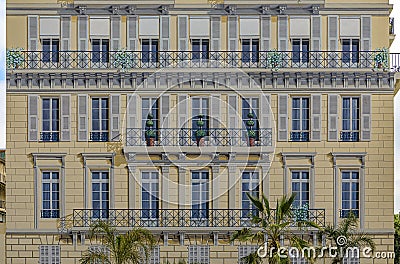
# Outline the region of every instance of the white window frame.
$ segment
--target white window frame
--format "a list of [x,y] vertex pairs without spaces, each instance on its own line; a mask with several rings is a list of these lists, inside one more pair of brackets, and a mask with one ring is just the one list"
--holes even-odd
[[[58,218],[62,215],[60,215],[61,211],[61,197],[62,191],[61,193],[60,171],[58,170],[45,170],[41,171],[41,191],[42,195],[41,197],[42,211],[41,218],[44,219],[53,219]],[[50,208],[46,209],[43,208],[44,197],[44,192],[43,185],[45,184],[49,184],[50,186],[50,191],[49,189],[50,195],[50,199],[45,201],[51,202],[50,203]],[[58,209],[54,209],[53,206],[53,201],[54,203],[53,196],[53,192],[54,192],[53,188],[53,184],[57,184],[58,186],[58,198],[59,198],[57,202],[58,202]],[[49,217],[43,217],[43,211],[47,210],[46,211],[51,211],[51,216]],[[50,179],[45,179],[43,178],[44,174],[45,173],[50,173]],[[58,211],[58,217],[53,217],[53,211]],[[58,179],[53,179],[53,173],[59,174],[58,175]]]
[[[107,217],[103,217],[103,210],[110,210],[111,200],[110,177],[111,177],[110,172],[109,170],[103,170],[99,169],[97,170],[91,170],[90,174],[91,176],[91,207],[93,211],[93,215],[95,210],[99,210],[100,212],[98,219],[108,219],[109,213],[107,213]],[[103,192],[105,192],[102,187],[102,183],[106,183],[108,187],[108,207],[107,209],[102,207],[103,200],[102,196]],[[100,193],[99,200],[94,200],[93,197],[93,192],[94,192],[93,188],[93,184],[99,184],[100,188],[99,193]],[[96,201],[100,203],[100,208],[93,208],[93,202]],[[93,179],[93,173],[99,173],[99,179]],[[102,179],[103,172],[108,174],[108,179]]]
[[[141,99],[142,123],[141,121],[142,129],[146,129],[146,123],[148,114],[153,112],[150,110],[154,109],[154,106],[157,106],[155,107],[157,110],[157,116],[153,116],[154,125],[153,128],[157,128],[158,126],[159,119],[160,115],[160,102],[159,98],[155,97],[142,97]],[[150,108],[145,108],[143,103],[145,100],[149,100],[149,104]]]
[[[110,124],[111,126],[110,121],[111,102],[109,98],[110,97],[103,97],[99,96],[101,97],[91,97],[90,100],[91,107],[90,110],[91,120],[90,124],[91,128],[90,132],[99,133],[100,133],[100,138],[102,133],[106,133],[107,135],[107,141],[111,140],[110,139],[110,131],[111,133]],[[93,115],[93,100],[95,99],[99,99],[99,118],[96,120],[98,120],[100,129],[98,130],[94,130],[93,125],[94,120]],[[101,113],[103,109],[102,104],[102,100],[105,99],[106,99],[108,103],[107,116],[108,121],[107,124],[108,129],[107,130],[103,130],[102,127],[102,122],[103,120],[102,115]],[[101,140],[100,140],[98,141],[103,141]]]
[[[209,129],[210,127],[210,99],[209,97],[201,96],[195,96],[191,97],[191,114],[193,121],[191,124],[192,128],[194,129],[193,122],[198,119],[196,117],[201,114],[203,115],[203,121],[205,122],[205,126],[203,126],[203,129]],[[194,108],[194,100],[199,100],[199,103],[200,107],[198,108]],[[203,101],[206,101],[207,103],[207,107],[203,107]],[[197,111],[198,109],[198,113]]]
[[206,245],[190,245],[188,248],[188,264],[210,264],[210,246]]
[[[210,56],[209,51],[210,53],[210,39],[208,38],[194,37],[190,39],[192,54],[191,58],[192,64],[195,64],[200,62],[204,62],[204,63],[208,62]],[[199,51],[195,51],[198,52],[199,58],[197,59],[193,58],[194,52],[195,52],[193,49],[193,41],[198,41],[200,42]],[[203,50],[203,41],[207,41],[208,43],[208,50]],[[208,52],[206,54],[206,58],[203,58],[203,56],[204,52]]]
[[[243,170],[241,173],[240,195],[239,199],[240,201],[240,208],[243,210],[247,210],[251,211],[256,209],[256,207],[252,204],[250,200],[250,207],[248,208],[243,208],[243,197],[247,197],[247,195],[243,192],[250,192],[250,190],[248,191],[244,191],[243,189],[243,185],[244,183],[248,183],[250,188],[257,188],[258,186],[258,193],[260,196],[260,174],[258,171],[250,170]],[[250,173],[250,179],[243,179],[243,174],[246,173]],[[245,218],[245,215],[241,215],[242,218]],[[255,177],[253,176],[256,175]]]
[[[41,114],[42,118],[41,125],[41,130],[40,141],[52,142],[52,141],[56,142],[60,141],[60,136],[61,136],[60,132],[61,128],[61,99],[58,97],[42,97],[40,101],[41,101]],[[50,107],[49,112],[50,110],[50,120],[49,118],[50,126],[50,130],[44,130],[44,126],[43,123],[45,120],[43,115],[43,111],[44,107],[43,106],[44,100],[50,100]],[[58,130],[54,130],[53,125],[52,127],[53,120],[52,111],[53,113],[53,108],[52,101],[54,100],[57,99],[58,101]],[[42,135],[42,133],[58,133],[58,137],[57,140],[47,140],[43,140]],[[51,134],[51,139],[52,139],[52,135]]]
[[[42,48],[42,56],[41,61],[46,65],[51,65],[58,64],[60,61],[60,48],[61,42],[59,37],[41,37],[40,41]],[[44,45],[43,42],[46,41],[50,41],[50,50],[45,52],[49,52],[49,61],[44,62],[43,57],[45,51],[43,49]],[[53,41],[58,41],[58,49],[57,51],[53,51]],[[55,56],[57,57],[57,61],[53,62],[53,56]],[[58,54],[56,53],[54,52],[58,52]]]
[[360,258],[358,257],[344,257],[342,263],[343,264],[360,264]]
[[[350,210],[348,211],[357,210],[358,212],[358,218],[360,218],[361,204],[361,175],[360,170],[354,169],[342,169],[340,172],[340,176],[341,182],[340,187],[341,193],[340,191],[341,199],[341,210]],[[349,200],[345,200],[349,202],[350,208],[343,208],[343,201],[344,203],[343,194],[343,183],[347,183],[350,185],[349,196]],[[353,208],[352,204],[353,200],[352,195],[354,191],[352,187],[353,182],[358,184],[358,200],[356,200],[358,203],[358,208]],[[343,173],[350,173],[350,179],[343,179]],[[353,172],[358,174],[358,179],[353,179],[352,176]]]
[[[358,141],[360,140],[361,126],[361,104],[360,106],[361,101],[361,97],[359,96],[342,96],[341,99],[341,120],[340,124],[341,126],[341,130],[344,132],[357,132],[358,134]],[[350,117],[347,119],[345,120],[350,120],[350,128],[349,130],[345,130],[343,126],[344,116],[344,107],[343,103],[344,99],[350,99]],[[353,99],[358,99],[358,130],[354,129],[353,126],[353,120],[354,122],[353,115],[353,111],[354,107],[353,103]]]
[[[193,205],[197,204],[199,205],[208,204],[207,214],[209,213],[210,201],[210,175],[209,171],[202,170],[198,171],[197,170],[195,171],[191,171],[191,198],[192,204],[191,209],[194,210]],[[199,200],[195,200],[193,197],[194,190],[193,189],[194,183],[198,183],[200,189],[199,190]],[[192,211],[191,219],[196,220],[200,219],[208,221],[208,219],[209,218],[205,219],[203,217],[197,218],[193,217],[193,213]],[[193,173],[199,173],[200,175],[199,179],[193,179]],[[203,173],[207,173],[207,179],[203,179],[202,176]],[[207,196],[205,200],[202,198],[205,191],[207,195]],[[204,209],[197,209],[200,211],[206,210]],[[205,188],[206,190],[203,189]]]
[[257,245],[239,245],[238,248],[238,264],[245,264],[245,262],[241,259],[247,256],[252,253],[256,252],[258,250],[259,246]]
[[[360,62],[361,58],[360,57],[361,39],[356,37],[342,37],[340,43],[341,41],[342,51],[342,63],[347,65],[351,67],[357,67],[357,66]],[[347,41],[348,39],[350,42],[350,50],[345,52],[349,52],[349,62],[344,62],[344,53],[345,51],[343,50],[344,44],[343,46],[343,41]],[[356,51],[353,50],[353,41],[358,41],[358,50]],[[353,52],[357,52],[358,54],[358,60],[355,62],[353,62]]]
[[[141,47],[141,56],[142,60],[141,61],[144,65],[148,67],[157,65],[154,63],[158,63],[159,59],[160,44],[160,40],[157,38],[142,38],[140,39]],[[148,41],[149,43],[149,51],[147,51],[149,54],[149,58],[147,62],[143,61],[143,55],[145,51],[143,49],[144,45],[143,43],[144,41]],[[154,41],[157,41],[157,50],[153,50],[153,46],[152,42]],[[152,54],[155,53],[156,53],[156,57],[154,61]]]
[[[97,68],[102,67],[107,67],[107,66],[110,61],[110,48],[111,42],[110,38],[100,37],[93,37],[90,39],[91,47],[91,54],[92,54],[91,58],[91,62],[92,66]],[[96,40],[100,41],[99,51],[95,51],[99,53],[99,60],[98,62],[94,62],[93,57],[94,53],[93,48],[94,44],[93,41],[98,41]],[[103,50],[103,41],[108,41],[108,49],[107,51]],[[106,61],[103,61],[104,52],[106,52]]]
[[59,245],[40,245],[39,248],[39,264],[60,264],[61,262],[61,251],[61,246]]
[[[159,207],[160,199],[160,189],[159,176],[159,172],[157,171],[141,171],[142,190],[141,191],[141,201],[142,209],[149,210],[159,210],[160,206]],[[143,187],[145,183],[150,185],[150,189],[145,191],[150,194],[150,200],[146,201],[150,203],[150,208],[144,208],[143,203],[144,202],[143,195],[143,191],[144,187]],[[151,205],[153,201],[151,197],[153,196],[153,184],[157,185],[155,198],[156,196],[157,198],[157,208],[151,208]],[[158,218],[148,217],[142,217],[140,218],[147,219],[156,219]],[[149,174],[149,175],[148,179],[144,179],[143,175],[145,174]]]
[[[292,119],[291,126],[291,132],[309,133],[308,134],[308,140],[297,140],[301,142],[306,142],[310,141],[310,137],[311,117],[311,98],[307,96],[296,96],[291,98],[291,115]],[[304,119],[303,114],[303,110],[305,110],[302,103],[304,99],[308,99],[308,129],[304,129],[303,126],[303,121]],[[300,112],[300,117],[299,119],[295,119],[293,115],[293,111],[294,109],[298,109]],[[293,124],[294,120],[298,120],[300,123],[300,130],[295,130]],[[295,108],[293,106],[294,99],[300,99],[300,108]],[[291,138],[290,140],[292,141],[296,141]]]
[[[310,38],[303,37],[305,38],[299,37],[293,37],[292,39],[291,37],[292,51],[292,63],[297,67],[307,67],[310,61],[310,48],[311,42]],[[293,49],[294,45],[294,41],[300,41],[299,60],[298,62],[294,62],[293,58],[294,54],[294,50]],[[304,53],[303,48],[303,41],[308,41],[308,49],[306,52],[308,52],[308,57],[306,61],[303,61],[303,51]]]
[[[308,185],[308,202],[305,204],[309,204],[307,205],[310,206],[311,200],[311,189],[310,176],[310,172],[311,171],[307,170],[292,169],[291,171],[290,169],[291,179],[291,183],[290,188],[291,186],[291,192],[294,193],[293,188],[293,183],[299,183],[300,185],[300,190],[298,191],[300,195],[299,202],[301,207],[304,203],[304,202],[302,198],[303,189],[302,185],[303,183],[307,183]],[[300,176],[299,179],[293,179],[293,173],[299,173]],[[308,175],[308,179],[302,179],[302,175],[303,173],[307,173]]]
[[[242,64],[246,66],[253,65],[258,65],[258,63],[260,59],[260,38],[244,37],[240,39],[241,43],[242,56],[241,60]],[[250,50],[248,51],[250,55],[249,59],[250,60],[245,62],[243,56],[244,51],[243,50],[244,41],[250,41]],[[258,41],[258,50],[256,51],[253,50],[253,41]],[[255,61],[253,59],[253,52],[257,52],[257,57]]]

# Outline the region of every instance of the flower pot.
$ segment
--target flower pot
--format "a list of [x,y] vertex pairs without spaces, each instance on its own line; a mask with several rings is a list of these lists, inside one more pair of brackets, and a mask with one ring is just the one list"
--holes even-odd
[[147,138],[146,140],[147,146],[154,146],[155,138]]
[[250,145],[248,146],[252,146],[250,147],[255,146],[255,138],[249,138],[248,144]]
[[205,140],[202,136],[202,138],[196,138],[197,146],[204,146],[205,144]]

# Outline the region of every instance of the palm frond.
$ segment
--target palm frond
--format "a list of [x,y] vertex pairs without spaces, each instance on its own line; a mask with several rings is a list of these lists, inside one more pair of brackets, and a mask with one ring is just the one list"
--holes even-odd
[[111,262],[108,255],[106,253],[102,252],[86,251],[83,255],[79,262],[82,264],[89,264],[98,263],[111,264]]

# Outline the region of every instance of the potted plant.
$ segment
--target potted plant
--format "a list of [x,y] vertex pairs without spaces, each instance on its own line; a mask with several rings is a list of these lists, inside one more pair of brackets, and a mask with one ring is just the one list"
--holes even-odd
[[146,126],[146,130],[145,134],[147,146],[154,146],[154,142],[156,137],[156,131],[153,129],[154,123],[152,119],[153,119],[153,116],[150,112],[147,117]]
[[246,121],[246,125],[248,126],[248,132],[247,130],[248,138],[248,142],[249,146],[254,146],[255,144],[256,133],[253,129],[253,127],[255,124],[254,119],[253,121],[254,115],[251,113],[250,113],[246,116],[250,119]]
[[281,66],[282,60],[283,60],[282,53],[277,51],[278,50],[274,49],[268,52],[267,59],[267,64],[269,68],[271,68],[272,71],[278,71],[280,66]]
[[203,118],[205,117],[201,114],[202,115],[198,115],[197,125],[199,129],[196,132],[196,140],[197,146],[204,146],[205,142],[204,137],[206,136],[206,132],[203,129],[204,123]]
[[25,60],[24,58],[23,49],[21,48],[17,48],[15,49],[7,49],[6,52],[6,65],[7,69],[17,69],[23,64]]
[[378,69],[382,69],[384,70],[388,68],[389,66],[389,58],[388,49],[386,48],[382,48],[380,49],[376,49],[375,51],[373,61],[374,59],[374,68]]
[[135,54],[132,52],[124,49],[116,52],[115,51],[113,66],[121,70],[121,72],[125,72],[130,69],[134,68],[135,62]]

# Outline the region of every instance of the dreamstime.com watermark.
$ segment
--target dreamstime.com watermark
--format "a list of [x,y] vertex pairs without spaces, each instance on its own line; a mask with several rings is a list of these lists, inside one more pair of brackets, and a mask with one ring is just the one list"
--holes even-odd
[[293,259],[302,258],[306,258],[306,257],[314,259],[319,258],[334,258],[338,257],[343,258],[357,259],[362,258],[385,259],[395,259],[395,253],[386,251],[374,251],[369,247],[364,247],[361,249],[357,247],[346,247],[347,242],[347,238],[343,236],[339,236],[336,241],[336,243],[339,247],[334,246],[330,245],[321,247],[320,248],[314,247],[306,247],[302,249],[291,247],[281,247],[277,249],[274,247],[269,248],[267,243],[259,247],[257,251],[258,256],[262,258],[272,257],[276,253],[281,258],[295,258]]

